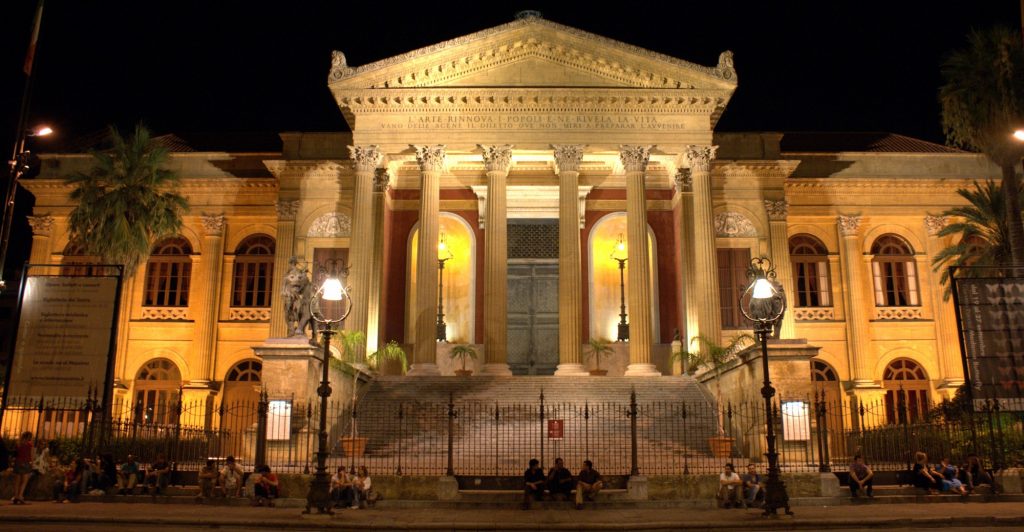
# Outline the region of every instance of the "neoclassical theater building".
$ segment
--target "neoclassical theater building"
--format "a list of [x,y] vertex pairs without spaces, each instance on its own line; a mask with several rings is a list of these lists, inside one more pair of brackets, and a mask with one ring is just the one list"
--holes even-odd
[[[253,349],[288,336],[280,291],[292,256],[319,281],[323,270],[344,265],[354,307],[344,327],[367,332],[369,353],[391,339],[405,346],[411,365],[407,376],[452,374],[451,345],[473,344],[480,356],[468,362],[478,375],[585,375],[595,362],[585,355],[591,338],[613,341],[614,355],[601,363],[614,375],[663,378],[681,373],[669,357],[676,333],[684,344],[698,335],[725,340],[748,329],[737,305],[751,257],[769,256],[791,302],[780,335],[814,349],[799,378],[827,383],[839,397],[879,398],[900,385],[924,402],[948,396],[963,380],[954,312],[931,266],[932,256],[949,243],[938,236],[944,210],[961,202],[955,190],[999,174],[982,156],[891,133],[837,133],[715,132],[740,79],[731,52],[723,52],[714,66],[698,65],[529,15],[509,23],[365,65],[352,66],[336,51],[326,80],[351,132],[282,132],[280,152],[207,152],[173,141],[171,163],[192,206],[181,234],[154,243],[150,260],[129,278],[125,287],[115,372],[118,394],[151,404],[168,401],[182,385],[187,398],[238,399],[253,395],[263,362]],[[92,164],[86,154],[48,154],[39,177],[23,183],[35,196],[31,262],[74,264],[87,260],[68,238],[69,189],[61,178]],[[615,344],[624,294],[630,341]],[[445,342],[438,342],[438,302],[443,305]],[[621,240],[627,258],[623,272],[614,256]]]

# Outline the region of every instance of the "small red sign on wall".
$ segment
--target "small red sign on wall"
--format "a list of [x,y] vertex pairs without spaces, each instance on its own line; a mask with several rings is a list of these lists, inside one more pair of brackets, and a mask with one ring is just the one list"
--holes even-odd
[[563,439],[564,431],[564,420],[558,419],[548,420],[548,439],[559,440]]

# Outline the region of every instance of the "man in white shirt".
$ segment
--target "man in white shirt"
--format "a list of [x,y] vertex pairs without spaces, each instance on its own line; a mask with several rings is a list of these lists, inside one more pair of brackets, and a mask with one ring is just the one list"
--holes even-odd
[[742,483],[740,476],[734,470],[733,464],[727,463],[724,467],[724,471],[720,475],[720,486],[718,494],[719,507],[729,508],[741,506],[740,494]]
[[221,480],[224,491],[226,497],[238,497],[241,493],[242,481],[244,474],[243,470],[236,462],[234,456],[228,456],[224,467],[221,471]]

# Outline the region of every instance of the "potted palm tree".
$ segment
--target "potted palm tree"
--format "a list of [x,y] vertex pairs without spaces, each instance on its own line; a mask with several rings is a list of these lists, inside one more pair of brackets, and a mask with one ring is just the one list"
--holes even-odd
[[694,359],[699,360],[702,366],[713,372],[715,377],[716,399],[718,415],[718,435],[708,438],[709,445],[712,455],[718,458],[726,458],[730,456],[735,439],[725,435],[722,407],[721,375],[726,366],[736,355],[741,350],[754,341],[753,335],[743,333],[734,336],[724,345],[700,334],[691,341],[697,343],[699,350]]
[[461,369],[456,369],[455,372],[456,376],[466,377],[472,375],[473,370],[465,368],[467,359],[471,359],[476,360],[477,355],[474,349],[468,345],[461,344],[456,346],[451,350],[450,357],[453,360],[459,359],[461,362]]
[[404,350],[395,340],[391,340],[378,350],[368,355],[367,360],[372,368],[377,371],[380,371],[383,365],[389,362],[395,361],[400,363],[403,375],[407,370],[408,362],[406,354]]
[[[341,361],[349,364],[353,377],[352,386],[351,407],[355,408],[357,397],[359,370],[355,367],[356,355],[365,344],[366,336],[364,332],[342,330],[337,333],[341,355]],[[357,419],[353,418],[350,428],[350,435],[341,437],[342,448],[346,456],[361,457],[365,451],[367,439],[363,437],[358,437]]]
[[705,358],[703,352],[699,350],[688,351],[682,348],[679,352],[675,352],[670,355],[670,362],[674,362],[678,360],[681,363],[686,375],[693,376],[697,371],[705,362]]
[[590,338],[586,355],[588,359],[594,358],[595,362],[595,368],[588,371],[591,376],[606,376],[608,371],[600,368],[600,362],[602,357],[609,356],[614,352],[608,341],[600,338]]

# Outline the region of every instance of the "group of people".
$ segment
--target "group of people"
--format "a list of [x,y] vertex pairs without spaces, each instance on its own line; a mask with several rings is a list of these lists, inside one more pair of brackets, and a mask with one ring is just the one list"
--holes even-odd
[[764,494],[764,486],[762,476],[757,473],[755,464],[747,464],[747,473],[740,475],[736,472],[733,463],[725,463],[723,472],[719,475],[719,487],[717,499],[720,507],[727,508],[739,508],[758,507],[763,504]]
[[912,474],[914,486],[928,491],[929,494],[946,493],[952,493],[966,496],[980,485],[988,485],[998,491],[998,487],[991,475],[983,466],[979,457],[974,454],[968,454],[960,467],[953,465],[948,457],[943,457],[938,464],[931,464],[926,453],[921,451],[915,453]]
[[331,479],[331,497],[334,508],[342,508],[359,509],[363,503],[371,501],[372,497],[372,481],[365,466],[360,466],[355,470],[346,471],[345,466],[339,466]]
[[574,478],[571,472],[565,468],[562,458],[556,458],[553,466],[545,476],[538,459],[530,459],[528,468],[524,474],[524,492],[523,509],[529,509],[532,501],[542,501],[546,491],[553,500],[568,500],[575,490],[575,499],[576,509],[582,509],[584,501],[590,501],[604,486],[601,474],[595,470],[590,460],[584,460],[583,465],[578,475]]

